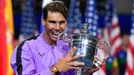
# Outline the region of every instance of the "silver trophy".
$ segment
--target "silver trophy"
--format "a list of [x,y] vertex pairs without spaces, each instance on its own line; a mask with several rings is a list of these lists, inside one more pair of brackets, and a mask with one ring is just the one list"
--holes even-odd
[[85,75],[85,71],[93,66],[100,67],[101,67],[102,63],[104,63],[107,59],[109,57],[110,51],[110,44],[106,41],[101,39],[100,41],[97,37],[96,37],[91,34],[88,30],[89,25],[86,23],[84,24],[83,25],[83,26],[80,31],[80,33],[73,33],[72,36],[69,37],[66,33],[62,33],[59,35],[59,39],[61,39],[65,42],[70,44],[71,48],[76,47],[77,49],[75,53],[74,52],[74,56],[79,55],[80,55],[84,56],[76,60],[77,61],[83,62],[86,64],[83,66],[84,67],[78,70],[76,70],[76,75]]

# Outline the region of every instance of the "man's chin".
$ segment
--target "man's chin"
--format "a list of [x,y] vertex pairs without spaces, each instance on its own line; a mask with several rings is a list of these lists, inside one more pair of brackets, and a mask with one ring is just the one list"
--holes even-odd
[[53,42],[57,42],[57,38],[53,38],[55,37],[51,38]]

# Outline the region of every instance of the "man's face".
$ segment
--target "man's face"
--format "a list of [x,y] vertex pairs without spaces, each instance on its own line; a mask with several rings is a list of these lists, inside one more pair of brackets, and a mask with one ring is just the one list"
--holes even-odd
[[66,21],[66,20],[62,14],[58,12],[53,12],[49,11],[47,16],[46,21],[45,19],[43,23],[45,26],[45,33],[46,39],[50,41],[51,42],[56,42],[59,34],[65,30],[67,22]]
[[128,47],[129,39],[129,35],[123,35],[122,38],[122,46],[127,47]]

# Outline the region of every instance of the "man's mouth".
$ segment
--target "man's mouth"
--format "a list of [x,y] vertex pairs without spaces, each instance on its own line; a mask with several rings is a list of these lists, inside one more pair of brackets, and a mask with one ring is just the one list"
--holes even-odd
[[53,37],[56,38],[57,38],[60,33],[61,32],[52,31]]

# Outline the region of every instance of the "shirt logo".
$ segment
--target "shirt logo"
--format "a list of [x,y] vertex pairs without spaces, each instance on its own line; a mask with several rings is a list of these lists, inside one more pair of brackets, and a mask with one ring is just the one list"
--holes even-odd
[[39,53],[39,54],[43,59],[43,56],[46,54],[44,53]]

